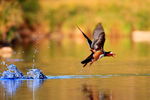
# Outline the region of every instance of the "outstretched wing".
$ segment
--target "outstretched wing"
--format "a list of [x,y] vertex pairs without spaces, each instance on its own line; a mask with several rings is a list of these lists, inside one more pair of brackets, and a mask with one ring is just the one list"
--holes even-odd
[[103,52],[103,49],[105,41],[105,33],[103,27],[101,23],[98,23],[95,29],[94,30],[93,35],[94,39],[91,45],[91,48],[95,50],[102,50]]
[[82,67],[85,67],[88,63],[92,61],[93,57],[94,52],[93,54],[93,52],[84,60],[80,62],[85,65]]
[[88,43],[91,49],[91,47],[92,41],[88,38],[82,30],[77,26],[77,27],[81,32],[88,42]]

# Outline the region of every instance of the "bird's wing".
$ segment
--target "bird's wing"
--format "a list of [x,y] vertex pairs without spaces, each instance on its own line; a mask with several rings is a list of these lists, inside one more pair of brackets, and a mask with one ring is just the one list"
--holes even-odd
[[103,27],[101,23],[98,23],[95,29],[94,30],[93,35],[94,39],[91,45],[91,48],[95,50],[102,50],[103,52],[103,49],[105,41],[105,33]]
[[84,60],[80,62],[83,64],[85,65],[82,67],[85,67],[88,63],[92,61],[94,52],[93,52]]
[[91,49],[91,47],[92,41],[88,38],[82,30],[77,26],[77,27],[81,32],[86,39]]

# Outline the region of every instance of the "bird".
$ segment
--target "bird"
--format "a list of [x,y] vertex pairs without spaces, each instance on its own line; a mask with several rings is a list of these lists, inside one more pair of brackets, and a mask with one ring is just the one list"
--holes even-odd
[[97,61],[97,60],[102,58],[105,57],[114,57],[115,54],[111,51],[106,51],[104,50],[105,36],[105,32],[103,27],[101,23],[98,23],[95,28],[93,32],[93,40],[90,40],[89,37],[87,37],[85,33],[77,26],[77,27],[81,32],[86,39],[90,48],[91,53],[85,60],[81,61],[81,64],[83,64],[83,67],[85,67],[89,62],[91,66],[93,63],[93,62]]

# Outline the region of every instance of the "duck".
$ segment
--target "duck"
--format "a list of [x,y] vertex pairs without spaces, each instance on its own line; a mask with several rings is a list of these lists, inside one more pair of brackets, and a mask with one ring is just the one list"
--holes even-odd
[[105,36],[105,32],[103,27],[101,23],[98,23],[95,28],[93,32],[93,40],[89,39],[89,38],[77,25],[77,27],[83,35],[84,37],[87,41],[90,48],[91,53],[87,58],[82,61],[81,60],[81,65],[82,63],[84,68],[89,62],[90,64],[91,65],[99,59],[103,58],[104,57],[114,57],[115,53],[114,53],[111,51],[106,51],[104,50]]

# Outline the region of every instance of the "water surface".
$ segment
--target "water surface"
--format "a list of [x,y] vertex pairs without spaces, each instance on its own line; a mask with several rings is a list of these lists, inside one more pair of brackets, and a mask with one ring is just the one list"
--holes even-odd
[[[148,100],[150,97],[150,85],[149,87],[150,81],[150,45],[147,43],[134,43],[128,39],[123,39],[119,40],[106,40],[105,50],[111,50],[117,54],[115,58],[110,57],[104,58],[95,63],[91,66],[89,66],[82,68],[80,61],[90,54],[89,49],[86,43],[80,43],[68,40],[58,43],[54,41],[44,40],[39,43],[28,46],[20,46],[15,49],[15,54],[12,59],[21,59],[21,61],[9,61],[5,63],[9,64],[12,63],[18,66],[19,69],[25,74],[29,68],[39,68],[47,75],[49,79],[45,80],[0,80],[0,100],[61,100]],[[1,68],[0,73],[5,69],[5,65],[1,64]]]

